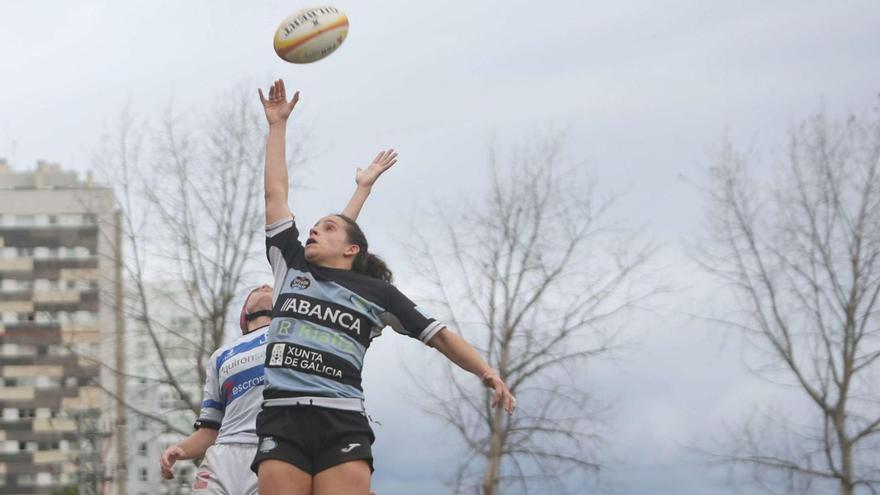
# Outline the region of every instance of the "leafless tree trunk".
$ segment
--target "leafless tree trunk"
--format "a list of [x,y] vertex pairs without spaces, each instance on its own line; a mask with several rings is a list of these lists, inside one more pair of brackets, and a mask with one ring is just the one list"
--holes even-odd
[[457,493],[480,491],[487,495],[501,493],[505,487],[528,493],[565,492],[567,473],[589,476],[599,470],[597,413],[583,377],[585,363],[614,349],[620,332],[612,319],[654,292],[637,281],[651,247],[614,228],[606,218],[615,198],[599,199],[593,180],[585,180],[574,170],[563,170],[560,157],[563,147],[559,137],[521,148],[506,160],[492,156],[492,183],[484,201],[442,216],[441,226],[412,249],[414,261],[433,289],[433,302],[445,308],[450,324],[481,350],[519,399],[516,415],[489,408],[490,393],[474,379],[448,367],[447,389],[426,389],[432,399],[428,409],[458,432],[468,451],[459,468],[455,483]]
[[811,408],[799,417],[769,415],[734,432],[734,448],[723,457],[732,463],[749,467],[756,479],[769,488],[784,488],[791,493],[876,493],[880,487],[880,421],[878,297],[880,288],[880,115],[876,111],[867,117],[852,116],[844,123],[831,123],[821,114],[792,131],[787,156],[772,178],[750,176],[743,156],[728,146],[713,172],[711,220],[716,249],[702,257],[704,264],[731,284],[739,299],[740,316],[733,321],[763,353],[763,372],[774,380],[801,391]]
[[[102,177],[113,187],[121,211],[124,257],[121,261],[126,283],[125,311],[128,321],[136,322],[149,344],[136,352],[155,357],[149,377],[130,370],[116,370],[132,380],[143,380],[173,391],[177,409],[199,413],[207,359],[238,323],[229,321],[245,289],[246,271],[262,251],[259,234],[263,225],[262,171],[265,142],[263,118],[251,95],[237,90],[208,112],[182,119],[169,110],[155,129],[135,119],[127,108],[105,138],[103,147],[94,158]],[[189,433],[161,415],[130,406],[130,398],[118,397],[131,410],[163,424],[170,432]],[[291,148],[290,164],[301,164],[301,142]],[[187,322],[169,320],[168,311],[186,317]]]

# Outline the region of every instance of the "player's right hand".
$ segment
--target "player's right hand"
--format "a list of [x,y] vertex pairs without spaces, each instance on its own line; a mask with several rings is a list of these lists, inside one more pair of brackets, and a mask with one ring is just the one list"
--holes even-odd
[[174,445],[167,448],[160,458],[160,464],[162,477],[165,479],[173,479],[174,475],[172,467],[178,459],[185,457],[185,452],[178,445]]
[[269,90],[269,95],[267,99],[264,95],[262,89],[258,89],[259,96],[264,108],[269,125],[285,121],[289,117],[299,100],[299,92],[296,91],[290,101],[287,100],[285,87],[282,79],[275,80]]

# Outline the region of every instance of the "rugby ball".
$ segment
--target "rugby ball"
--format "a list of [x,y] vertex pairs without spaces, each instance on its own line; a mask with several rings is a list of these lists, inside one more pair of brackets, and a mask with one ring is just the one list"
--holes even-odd
[[348,33],[349,23],[347,16],[340,10],[331,6],[316,6],[302,9],[285,18],[276,31],[274,39],[274,49],[279,56],[286,61],[293,63],[302,64],[314,62],[323,58],[334,52],[345,39]]

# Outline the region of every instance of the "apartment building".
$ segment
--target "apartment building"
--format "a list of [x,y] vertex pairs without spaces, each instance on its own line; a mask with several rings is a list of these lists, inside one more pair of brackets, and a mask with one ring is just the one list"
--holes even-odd
[[79,495],[92,493],[127,494],[125,456],[125,418],[120,404],[112,398],[125,396],[125,381],[117,379],[124,352],[120,303],[121,272],[118,263],[118,222],[114,212],[112,191],[59,166],[41,162],[31,171],[16,171],[0,159],[0,494],[52,494],[76,487]]

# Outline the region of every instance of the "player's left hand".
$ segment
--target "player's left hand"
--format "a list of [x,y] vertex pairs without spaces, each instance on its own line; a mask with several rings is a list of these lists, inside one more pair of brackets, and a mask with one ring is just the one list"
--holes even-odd
[[511,416],[516,408],[516,400],[507,386],[494,369],[490,369],[482,375],[482,380],[484,384],[494,390],[490,406],[495,409],[500,403]]
[[397,162],[397,152],[393,149],[380,151],[369,166],[365,169],[358,168],[356,174],[356,185],[363,187],[371,187],[380,176]]

